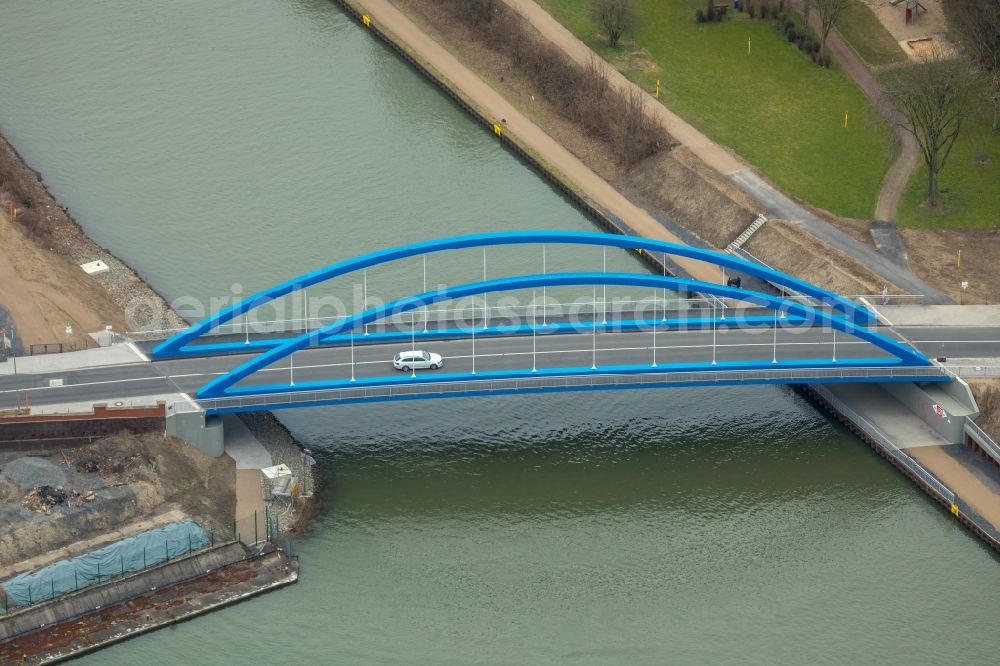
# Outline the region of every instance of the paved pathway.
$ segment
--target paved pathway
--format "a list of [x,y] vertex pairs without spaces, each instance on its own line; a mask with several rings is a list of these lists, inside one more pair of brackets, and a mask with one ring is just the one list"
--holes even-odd
[[[640,90],[646,97],[646,108],[658,118],[675,138],[711,167],[728,178],[765,208],[769,216],[788,220],[806,232],[863,263],[886,280],[909,293],[925,295],[928,303],[952,303],[946,295],[927,284],[906,268],[898,265],[825,221],[774,188],[730,151],[713,142],[698,130],[675,115],[660,102],[616,71],[611,71],[611,82],[616,88]],[[533,0],[504,0],[535,26],[539,31],[578,63],[585,64],[593,55],[593,51]]]
[[[880,96],[880,89],[874,76],[867,66],[838,32],[834,29],[827,38],[827,49],[830,55],[862,90],[882,116],[894,129],[899,147],[899,154],[884,178],[875,211],[875,220],[895,221],[899,201],[920,156],[919,148],[913,135],[898,126],[899,111],[883,102]],[[811,14],[810,26],[818,36],[821,32],[819,12],[814,10]],[[801,0],[793,0],[792,5],[801,13]]]

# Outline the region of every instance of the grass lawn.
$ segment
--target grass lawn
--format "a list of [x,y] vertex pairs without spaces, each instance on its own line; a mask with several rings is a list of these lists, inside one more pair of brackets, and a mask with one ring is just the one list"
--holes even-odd
[[943,206],[938,210],[930,210],[922,203],[926,200],[927,182],[927,168],[922,164],[914,173],[900,203],[897,220],[904,226],[926,228],[1000,228],[1000,131],[994,132],[990,130],[992,115],[981,95],[974,99],[980,105],[976,114],[965,122],[951,154],[940,176],[941,195]]
[[859,0],[851,0],[837,24],[837,29],[845,39],[870,66],[883,66],[905,61],[907,57],[891,34],[887,31],[872,11]]
[[[666,105],[715,141],[732,148],[785,191],[809,203],[846,217],[871,218],[883,177],[891,161],[889,128],[880,120],[860,89],[838,69],[824,70],[813,64],[768,23],[748,20],[747,15],[730,10],[723,23],[696,24],[694,10],[704,6],[703,0],[636,0],[642,25],[635,38],[636,46],[647,51],[655,66],[627,54],[628,49],[610,49],[598,39],[596,26],[589,17],[588,0],[540,0],[551,13],[630,78],[652,92],[658,78],[661,82],[661,98]],[[844,110],[849,112],[849,128],[843,128]]]

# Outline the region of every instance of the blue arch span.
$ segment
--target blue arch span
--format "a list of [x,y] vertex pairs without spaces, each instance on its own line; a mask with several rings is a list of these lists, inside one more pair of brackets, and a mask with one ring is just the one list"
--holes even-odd
[[152,352],[154,358],[161,359],[176,355],[189,343],[215,328],[273,300],[310,286],[356,271],[414,256],[448,250],[520,244],[569,244],[602,246],[645,251],[699,260],[729,269],[743,272],[815,298],[848,315],[858,324],[872,324],[876,319],[873,313],[843,297],[782,272],[727,254],[695,247],[640,237],[588,232],[558,231],[535,231],[531,232],[503,232],[460,236],[412,244],[378,251],[343,261],[309,272],[248,297],[205,318],[157,346]]
[[[690,279],[643,274],[613,273],[559,273],[498,279],[430,291],[378,306],[290,339],[278,346],[264,352],[205,385],[198,392],[198,398],[224,397],[230,387],[260,370],[302,349],[321,345],[324,339],[352,330],[380,319],[444,301],[491,292],[516,290],[547,286],[609,285],[647,287],[675,291],[697,291],[751,303],[826,324],[837,330],[865,341],[895,356],[900,364],[924,366],[931,364],[927,357],[909,347],[847,319],[772,295]],[[288,385],[288,392],[304,390]],[[322,387],[314,384],[308,390]]]

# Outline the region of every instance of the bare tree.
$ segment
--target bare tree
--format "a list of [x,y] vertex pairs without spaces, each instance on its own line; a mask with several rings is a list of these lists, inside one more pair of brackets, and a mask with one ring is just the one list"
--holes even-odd
[[987,76],[986,95],[993,107],[992,130],[1000,129],[1000,2],[996,0],[950,0],[942,5],[954,38],[973,61],[984,70]]
[[810,26],[809,24],[812,6],[814,0],[803,0],[803,9],[804,23],[806,34]]
[[638,19],[633,0],[591,0],[592,13],[595,20],[608,36],[609,45],[613,47],[617,46],[622,35],[627,32],[634,32],[638,25]]
[[816,6],[820,19],[821,26],[820,55],[825,56],[826,43],[828,35],[839,19],[840,16],[850,3],[850,0],[813,0]]
[[467,0],[468,10],[476,22],[491,22],[498,9],[497,4],[499,0]]
[[939,176],[945,165],[969,110],[972,93],[977,84],[977,75],[967,60],[960,58],[948,58],[938,51],[925,57],[919,63],[892,70],[882,79],[882,93],[899,110],[898,123],[905,130],[914,135],[920,147],[929,172],[928,201],[931,206],[939,205]]

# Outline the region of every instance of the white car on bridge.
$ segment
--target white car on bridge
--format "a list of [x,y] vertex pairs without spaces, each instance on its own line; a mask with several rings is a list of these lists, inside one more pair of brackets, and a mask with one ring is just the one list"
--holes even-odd
[[443,365],[443,358],[437,354],[421,350],[409,350],[397,353],[393,359],[393,365],[397,370],[406,371],[413,369],[437,369]]

